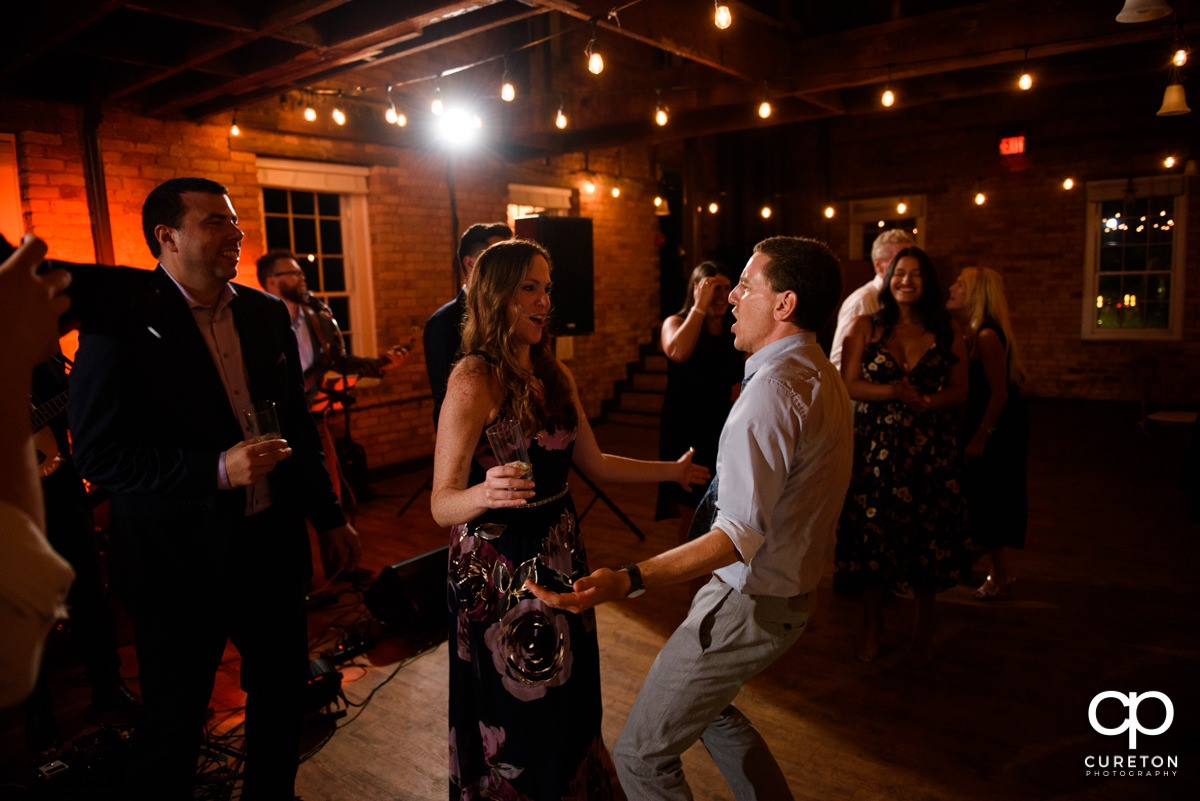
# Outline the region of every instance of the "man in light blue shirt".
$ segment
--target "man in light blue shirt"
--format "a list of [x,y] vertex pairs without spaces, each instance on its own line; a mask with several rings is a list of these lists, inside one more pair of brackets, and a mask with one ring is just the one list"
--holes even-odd
[[713,574],[708,584],[696,594],[687,619],[669,639],[650,670],[613,752],[621,782],[630,799],[691,799],[679,756],[700,738],[738,799],[792,799],[784,776],[758,732],[731,703],[746,680],[767,667],[797,640],[815,606],[817,583],[834,547],[837,521],[849,482],[853,455],[853,412],[845,386],[817,343],[816,334],[836,309],[840,296],[840,269],[836,257],[823,243],[796,237],[773,237],[759,243],[733,292],[735,346],[748,353],[743,390],[722,430],[715,481],[716,511],[710,531],[686,544],[617,571],[603,568],[576,582],[574,594],[554,594],[529,583],[528,588],[550,605],[578,612],[609,600],[640,595],[648,588]]

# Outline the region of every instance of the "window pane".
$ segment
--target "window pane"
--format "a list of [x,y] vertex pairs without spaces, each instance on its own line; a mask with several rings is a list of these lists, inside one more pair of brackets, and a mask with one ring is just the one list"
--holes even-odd
[[287,191],[282,189],[270,188],[263,188],[264,209],[267,214],[288,214],[287,195]]
[[347,291],[343,259],[335,257],[325,257],[322,262],[324,281],[322,289],[329,292],[336,292]]
[[318,201],[318,207],[320,216],[326,217],[340,217],[340,199],[338,195],[326,193],[320,193],[317,195]]
[[1145,324],[1146,328],[1159,328],[1164,329],[1169,327],[1169,303],[1147,302],[1145,312]]
[[341,237],[341,223],[339,219],[321,219],[319,223],[320,227],[321,245],[322,252],[325,254],[337,254],[339,255],[343,253]]
[[294,247],[297,252],[306,253],[319,253],[316,233],[316,223],[314,219],[293,218]]
[[319,278],[316,261],[306,258],[307,254],[297,254],[297,260],[305,274],[306,282],[310,288],[319,287]]
[[269,217],[265,218],[266,230],[266,244],[268,250],[277,249],[292,250],[288,221],[286,217]]
[[1146,267],[1146,263],[1147,253],[1145,248],[1141,246],[1134,246],[1125,249],[1124,258],[1124,269],[1128,271],[1143,271]]
[[1103,305],[1097,309],[1097,326],[1102,329],[1115,329],[1119,327],[1119,316],[1117,305],[1120,297],[1121,279],[1119,275],[1100,276],[1098,284],[1098,295]]
[[292,209],[292,213],[298,215],[315,215],[314,193],[309,192],[291,191]]
[[1115,247],[1101,248],[1100,255],[1100,270],[1104,271],[1113,270],[1120,270],[1122,267],[1122,249]]
[[1149,249],[1149,260],[1147,264],[1147,269],[1151,270],[1170,271],[1172,266],[1172,247],[1169,245],[1152,245]]
[[1170,275],[1166,273],[1162,274],[1152,274],[1147,276],[1146,293],[1146,298],[1147,302],[1166,302],[1170,300]]
[[349,298],[345,296],[332,296],[325,299],[340,327],[344,333],[352,331],[353,328],[350,316]]

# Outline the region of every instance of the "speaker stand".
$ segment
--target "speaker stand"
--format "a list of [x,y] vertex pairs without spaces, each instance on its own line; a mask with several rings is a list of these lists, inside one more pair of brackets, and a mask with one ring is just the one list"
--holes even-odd
[[630,530],[641,541],[645,542],[645,535],[600,488],[572,461],[571,468],[593,492],[594,496],[578,516],[580,523],[598,499],[603,501],[610,509]]

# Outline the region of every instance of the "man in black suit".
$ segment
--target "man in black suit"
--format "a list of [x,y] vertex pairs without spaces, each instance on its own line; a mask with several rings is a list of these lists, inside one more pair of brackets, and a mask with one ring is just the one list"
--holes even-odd
[[[231,638],[242,656],[241,683],[247,694],[243,800],[292,798],[308,659],[303,585],[312,568],[304,517],[312,521],[323,541],[351,569],[358,560],[358,543],[334,496],[305,398],[297,347],[283,302],[257,290],[228,283],[236,274],[243,234],[225,188],[204,178],[171,179],[151,192],[142,209],[146,243],[161,263],[151,278],[159,298],[115,334],[82,334],[70,385],[69,417],[77,465],[88,480],[109,491],[113,552],[134,625],[141,688],[147,709],[131,779],[136,798],[190,799],[205,714],[226,641]],[[280,425],[279,437],[255,442],[242,410],[254,401],[275,401]]]
[[477,223],[469,227],[462,236],[458,250],[458,255],[462,270],[462,285],[456,298],[436,310],[427,321],[424,329],[423,340],[427,372],[434,399],[434,420],[436,426],[446,394],[448,379],[461,347],[461,329],[466,310],[466,285],[476,260],[485,249],[493,244],[513,238],[513,231],[504,223],[481,224]]

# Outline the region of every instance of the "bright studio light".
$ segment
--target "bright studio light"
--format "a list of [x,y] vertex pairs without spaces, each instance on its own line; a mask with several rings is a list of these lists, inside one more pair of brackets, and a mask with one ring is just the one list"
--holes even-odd
[[451,108],[444,111],[437,124],[439,134],[444,141],[453,146],[461,146],[472,143],[477,137],[482,125],[479,117],[463,109],[457,108]]

